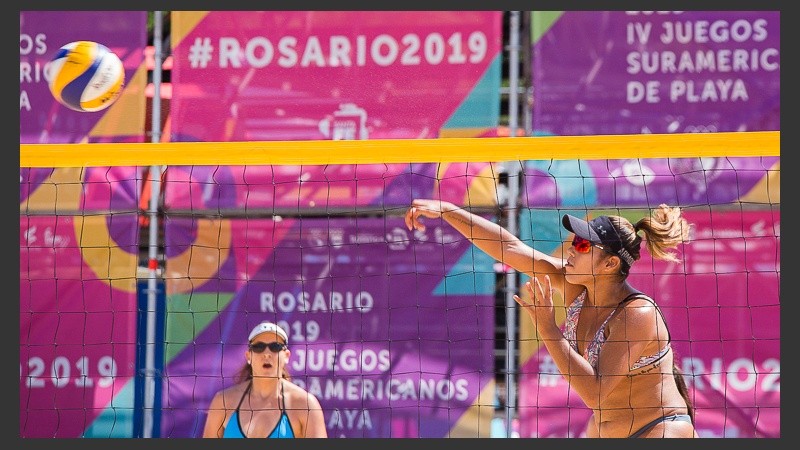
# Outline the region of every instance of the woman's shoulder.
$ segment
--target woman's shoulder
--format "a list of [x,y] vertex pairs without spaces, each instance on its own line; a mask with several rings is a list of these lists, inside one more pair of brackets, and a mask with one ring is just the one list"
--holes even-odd
[[633,292],[622,300],[619,304],[620,308],[625,308],[629,311],[637,311],[647,313],[657,310],[657,305],[653,299],[647,294],[640,292]]
[[292,396],[305,396],[312,395],[302,387],[300,385],[296,384],[290,380],[284,379],[282,381],[284,389],[285,394]]
[[314,394],[310,393],[300,386],[288,380],[283,380],[284,390],[284,394],[288,400],[292,402],[294,405],[298,405],[302,408],[307,405],[312,406],[318,404],[318,400]]
[[653,299],[646,294],[639,292],[634,292],[620,302],[615,317],[617,321],[623,321],[639,329],[650,329],[650,327],[644,325],[654,324],[653,318],[661,312]]

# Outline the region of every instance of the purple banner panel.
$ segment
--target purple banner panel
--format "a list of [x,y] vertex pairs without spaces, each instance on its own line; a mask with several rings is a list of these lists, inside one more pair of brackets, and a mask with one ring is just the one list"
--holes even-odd
[[497,204],[496,178],[497,167],[490,163],[424,163],[420,164],[393,164],[278,166],[174,166],[167,169],[165,185],[165,203],[169,209],[213,210],[218,211],[236,209],[251,211],[260,209],[307,210],[328,212],[352,210],[357,207],[371,207],[375,209],[406,207],[413,199],[434,196],[460,205],[492,206]]
[[[143,65],[145,47],[147,43],[147,13],[143,11],[20,11],[20,143],[32,144],[103,142],[144,142],[145,104],[144,87],[147,80]],[[20,168],[20,211],[50,214],[74,214],[79,211],[102,210],[120,210],[131,211],[137,208],[139,170],[131,167],[109,168]],[[58,103],[50,92],[48,85],[50,60],[61,46],[79,40],[89,40],[103,44],[119,56],[125,69],[125,87],[116,102],[107,109],[96,112],[82,112],[74,111]]]
[[[683,246],[680,264],[652,260],[646,250],[633,268],[630,281],[637,288],[652,295],[662,310],[669,326],[675,359],[684,372],[696,413],[696,428],[701,437],[777,438],[781,436],[780,369],[780,211],[722,211],[697,209],[684,211],[685,216],[695,227],[693,241]],[[542,348],[521,364],[520,390],[520,437],[577,437],[583,435],[591,413],[558,372],[546,349]]]
[[[20,143],[33,143],[128,142],[144,142],[145,101],[144,88],[147,79],[143,67],[144,49],[147,44],[147,11],[20,11]],[[116,102],[107,109],[96,112],[80,112],[71,110],[56,101],[48,87],[48,63],[62,45],[79,40],[95,41],[106,46],[122,60],[125,71],[125,88]]]
[[241,141],[436,138],[446,129],[458,128],[471,137],[494,131],[498,125],[502,24],[501,11],[176,11],[172,13],[172,42],[174,61],[172,72],[171,141]]
[[135,281],[138,252],[138,222],[135,214],[107,216],[20,216],[20,325],[19,352],[20,363],[19,412],[19,436],[26,438],[73,438],[87,436],[112,437],[129,437],[133,435],[133,383],[136,365],[136,333],[137,311]]
[[[780,11],[565,11],[554,17],[552,12],[534,12],[533,23],[541,27],[535,31],[532,51],[534,98],[532,112],[534,134],[577,135],[753,131],[780,130]],[[551,21],[536,19],[548,15]]]
[[[166,224],[168,317],[166,326],[168,342],[161,433],[163,437],[200,437],[212,394],[234,382],[233,376],[243,364],[249,329],[264,319],[280,323],[289,333],[289,369],[293,381],[317,396],[321,402],[330,437],[438,437],[487,434],[494,405],[480,395],[494,384],[494,274],[491,262],[453,228],[431,223],[427,232],[409,232],[400,217],[376,218],[288,219],[277,221],[262,219],[212,220],[171,217]],[[486,416],[483,423],[468,420],[476,414]]]
[[527,161],[524,168],[525,186],[523,201],[528,207],[572,207],[581,208],[604,207],[656,207],[662,203],[681,206],[724,205],[737,202],[775,204],[780,202],[780,157],[726,157],[722,158],[651,158],[608,160]]

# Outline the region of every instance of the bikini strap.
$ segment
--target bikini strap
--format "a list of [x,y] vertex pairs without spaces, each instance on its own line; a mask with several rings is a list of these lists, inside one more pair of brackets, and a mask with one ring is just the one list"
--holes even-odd
[[619,306],[622,306],[627,302],[639,297],[643,298],[654,303],[648,296],[643,293],[639,292],[634,292],[625,297],[625,298],[618,303]]
[[242,404],[245,397],[249,392],[251,388],[253,382],[251,378],[248,384],[248,385],[242,395],[238,404],[237,403],[236,411],[239,411],[241,404]]
[[286,408],[285,405],[284,383],[282,378],[279,378],[279,383],[281,383],[281,411],[284,412]]
[[667,323],[666,319],[663,313],[654,300],[645,294],[640,292],[635,292],[625,297],[622,301],[620,301],[616,309],[612,312],[612,316],[624,307],[626,303],[639,298],[643,299],[651,303],[660,314],[667,330],[668,334],[668,344],[671,343],[671,335]]

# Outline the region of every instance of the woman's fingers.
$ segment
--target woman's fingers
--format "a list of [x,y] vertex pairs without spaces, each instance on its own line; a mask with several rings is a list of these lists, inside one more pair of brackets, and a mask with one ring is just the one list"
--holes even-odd
[[414,221],[415,223],[414,215],[416,208],[412,206],[412,207],[408,209],[405,215],[405,223],[408,229],[411,230],[414,228],[415,224]]
[[[526,288],[532,296],[534,295],[534,291],[532,283],[529,281],[525,283],[525,286]],[[534,279],[535,281],[535,276]]]
[[[551,282],[549,275],[545,275],[545,280],[542,284],[536,276],[533,279],[536,286],[535,294],[537,298],[547,301],[547,304],[552,304],[553,290]],[[535,291],[531,288],[532,295]],[[540,303],[537,299],[536,304]]]
[[425,230],[425,226],[420,220],[421,211],[417,206],[413,206],[408,209],[405,215],[405,224],[409,230],[416,229],[423,231]]
[[406,211],[405,222],[409,230],[416,229],[421,231],[425,231],[426,227],[421,220],[426,217],[433,218],[441,217],[442,213],[438,206],[430,201],[417,199],[417,200],[412,201],[410,208]]
[[532,310],[530,309],[535,306],[531,303],[523,299],[517,295],[512,296],[516,302],[519,306],[523,308],[531,314],[532,314]]
[[544,292],[547,296],[547,300],[552,300],[553,290],[551,280],[549,275],[545,275],[545,279]]

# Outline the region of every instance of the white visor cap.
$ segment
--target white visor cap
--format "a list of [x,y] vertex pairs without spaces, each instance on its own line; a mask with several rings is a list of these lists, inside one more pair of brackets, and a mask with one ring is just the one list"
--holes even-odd
[[257,335],[267,332],[272,332],[283,338],[284,342],[288,345],[288,338],[287,334],[281,327],[274,323],[265,321],[255,326],[250,333],[248,338],[248,342],[252,341]]

